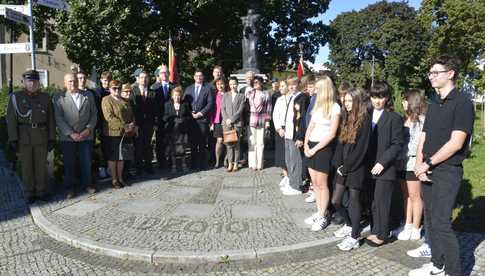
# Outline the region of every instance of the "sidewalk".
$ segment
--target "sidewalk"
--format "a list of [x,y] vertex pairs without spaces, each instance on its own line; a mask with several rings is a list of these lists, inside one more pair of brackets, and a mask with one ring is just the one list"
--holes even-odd
[[[60,194],[48,202],[40,202],[30,208],[37,226],[32,223],[27,206],[23,200],[15,175],[4,169],[5,163],[0,153],[0,242],[0,275],[158,275],[162,274],[233,275],[404,275],[411,269],[417,267],[429,259],[414,259],[407,256],[404,251],[419,246],[418,242],[396,242],[376,249],[365,245],[349,253],[339,251],[335,246],[337,242],[332,233],[337,227],[331,226],[328,230],[315,233],[310,231],[301,221],[313,211],[313,205],[305,204],[300,196],[282,197],[277,188],[278,173],[276,169],[266,169],[260,174],[245,169],[235,174],[229,174],[221,169],[203,172],[161,180],[162,175],[138,181],[131,186],[120,190],[102,189],[97,195],[83,195],[70,200],[63,200]],[[463,265],[467,275],[485,275],[485,234],[459,233]]]

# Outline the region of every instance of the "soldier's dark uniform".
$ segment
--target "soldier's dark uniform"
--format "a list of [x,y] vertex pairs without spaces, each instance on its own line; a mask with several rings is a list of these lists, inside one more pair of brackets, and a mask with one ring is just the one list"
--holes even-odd
[[[47,158],[48,148],[55,140],[55,125],[52,104],[50,96],[38,90],[34,92],[30,92],[25,89],[14,92],[10,97],[7,110],[7,121],[9,142],[17,147],[21,164],[25,197],[30,201],[37,197],[44,197],[47,193]],[[30,70],[23,74],[24,82],[29,80],[38,81],[40,76],[37,71]]]

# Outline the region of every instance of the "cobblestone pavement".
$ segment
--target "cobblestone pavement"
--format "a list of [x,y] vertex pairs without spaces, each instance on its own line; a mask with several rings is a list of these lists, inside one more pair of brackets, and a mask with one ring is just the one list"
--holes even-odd
[[[5,161],[0,159],[0,275],[174,275],[338,275],[405,275],[411,269],[427,261],[426,259],[413,259],[405,255],[406,250],[418,246],[419,242],[396,242],[376,249],[364,245],[360,248],[349,253],[342,252],[336,249],[335,242],[288,253],[275,254],[266,258],[243,261],[236,261],[222,258],[218,263],[206,264],[189,264],[185,265],[165,263],[151,265],[144,262],[122,260],[86,252],[56,241],[47,236],[33,223],[28,207],[23,200],[15,175],[5,169]],[[485,275],[485,234],[472,234],[460,233],[459,238],[465,275]],[[314,236],[304,229],[295,228],[290,231],[299,231],[299,233],[288,233],[288,236],[297,237],[303,233],[312,238],[325,238],[328,233],[319,233]],[[152,191],[155,185],[149,184],[135,185],[123,192],[142,190]],[[189,204],[208,204],[199,202],[192,196]],[[61,206],[67,202],[59,201],[51,204]],[[204,203],[213,198],[208,193]],[[96,197],[113,191],[107,190],[100,193]],[[174,247],[180,249],[185,245],[174,244]],[[201,185],[186,183],[187,187]],[[161,231],[157,227],[153,232]],[[234,245],[242,244],[235,241]],[[207,172],[208,176],[214,172]]]

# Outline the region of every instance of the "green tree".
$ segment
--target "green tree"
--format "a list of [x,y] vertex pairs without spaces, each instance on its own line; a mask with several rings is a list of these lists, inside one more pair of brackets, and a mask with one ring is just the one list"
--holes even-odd
[[462,77],[459,82],[461,84],[464,76],[466,75],[471,78],[476,87],[479,92],[485,90],[484,72],[478,68],[479,60],[485,56],[485,22],[483,19],[485,12],[485,0],[423,0],[419,13],[418,20],[432,35],[425,57],[421,63],[422,72],[427,72],[429,60],[440,54],[445,53],[453,54],[459,57],[463,63]]
[[[183,78],[190,80],[194,67],[199,67],[209,72],[212,65],[221,64],[229,73],[241,67],[241,49],[242,27],[240,17],[246,14],[249,1],[237,0],[174,1],[164,0],[150,0],[146,1],[132,0],[74,0],[69,2],[71,7],[69,13],[58,13],[57,21],[62,43],[70,59],[86,68],[96,67],[100,70],[111,70],[124,80],[128,80],[136,67],[143,66],[150,71],[155,69],[159,64],[166,61],[169,32],[172,36],[177,56],[178,66]],[[304,44],[304,58],[312,61],[320,46],[326,43],[327,27],[320,21],[315,20],[316,16],[325,12],[328,7],[329,0],[307,1],[286,1],[260,0],[254,1],[260,15],[260,42],[259,46],[260,66],[263,72],[269,72],[276,67],[286,64],[289,58],[296,61],[299,54],[298,43]]]
[[375,78],[380,79],[387,79],[396,87],[400,89],[407,88],[423,82],[423,78],[418,70],[418,66],[424,54],[429,36],[425,29],[415,22],[417,12],[405,2],[391,2],[382,1],[371,5],[362,10],[343,13],[336,17],[330,24],[332,31],[329,39],[330,45],[330,59],[337,69],[340,78],[351,81],[357,85],[363,85],[370,79],[372,58],[375,58]]
[[427,59],[431,58],[441,53],[451,53],[460,57],[463,62],[465,73],[475,72],[477,70],[476,61],[485,50],[485,22],[483,19],[485,12],[485,0],[423,0],[418,19],[433,35],[427,53]]

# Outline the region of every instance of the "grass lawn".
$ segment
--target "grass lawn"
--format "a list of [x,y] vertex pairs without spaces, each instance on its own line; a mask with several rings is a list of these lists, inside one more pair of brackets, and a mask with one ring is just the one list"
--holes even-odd
[[473,232],[478,232],[485,233],[485,148],[485,130],[480,122],[480,111],[476,110],[477,117],[475,122],[474,139],[471,149],[471,154],[469,158],[464,161],[464,180],[462,184],[460,192],[457,199],[457,205],[454,211],[455,225],[458,230]]

